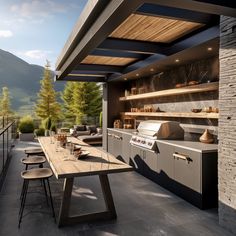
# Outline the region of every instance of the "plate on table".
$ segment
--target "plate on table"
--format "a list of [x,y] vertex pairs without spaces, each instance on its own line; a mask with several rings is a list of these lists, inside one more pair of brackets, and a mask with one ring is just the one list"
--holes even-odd
[[79,159],[83,159],[87,157],[89,156],[87,155],[91,154],[87,151],[81,151],[77,153],[75,153],[75,156]]

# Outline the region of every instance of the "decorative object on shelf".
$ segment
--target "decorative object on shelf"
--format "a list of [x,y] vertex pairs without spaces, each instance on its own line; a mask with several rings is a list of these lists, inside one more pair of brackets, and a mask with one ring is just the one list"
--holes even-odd
[[197,109],[195,108],[190,110],[194,113],[198,113],[202,111],[202,109]]
[[139,112],[139,109],[137,108],[131,108],[131,112]]
[[157,106],[156,112],[165,112],[163,111],[158,107]]
[[209,143],[207,144],[212,143],[214,142],[214,138],[212,134],[210,133],[208,129],[205,129],[204,133],[202,134],[200,138],[199,137],[200,142],[205,143]]
[[213,107],[212,110],[212,112],[217,113],[219,113],[219,109],[217,107]]
[[154,109],[153,105],[144,105],[144,112],[154,112]]
[[125,90],[125,97],[130,95],[130,91],[129,90]]
[[122,128],[122,121],[118,119],[116,119],[113,124],[113,127],[116,128]]
[[123,128],[126,129],[134,129],[135,127],[135,120],[136,119],[127,117],[125,118],[124,119],[124,123]]
[[175,87],[176,88],[181,88],[186,86],[186,83],[178,83],[180,84],[176,84]]
[[210,105],[209,107],[205,107],[203,110],[203,112],[209,113],[212,112],[212,107]]
[[141,87],[138,89],[138,93],[141,94],[145,93],[145,87]]
[[131,95],[136,95],[137,93],[137,89],[138,88],[134,87],[132,88],[131,89]]
[[195,80],[191,80],[193,81],[189,81],[188,84],[189,86],[194,85],[200,84],[199,83],[199,82]]

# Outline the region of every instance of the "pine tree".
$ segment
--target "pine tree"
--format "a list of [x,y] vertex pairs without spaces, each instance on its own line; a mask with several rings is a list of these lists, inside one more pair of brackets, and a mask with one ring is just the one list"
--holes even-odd
[[63,113],[65,118],[67,118],[71,119],[71,118],[75,120],[75,115],[73,111],[73,93],[75,85],[75,82],[67,82],[63,91],[61,95],[61,98],[63,102]]
[[53,82],[52,73],[50,69],[50,65],[48,61],[47,60],[47,64],[45,66],[43,78],[40,82],[41,84],[41,88],[38,94],[39,99],[38,100],[36,106],[35,111],[38,117],[44,119],[50,116],[53,120],[57,120],[60,116],[60,106],[58,102],[56,100],[56,93],[53,87]]
[[77,123],[83,123],[86,118],[87,121],[92,118],[98,117],[101,111],[102,107],[102,102],[100,86],[93,82],[80,82],[74,84],[73,97],[73,103],[72,107],[75,114]]
[[0,114],[3,116],[9,116],[13,114],[12,110],[11,109],[10,96],[9,91],[7,87],[3,87],[2,90],[2,94],[0,102]]

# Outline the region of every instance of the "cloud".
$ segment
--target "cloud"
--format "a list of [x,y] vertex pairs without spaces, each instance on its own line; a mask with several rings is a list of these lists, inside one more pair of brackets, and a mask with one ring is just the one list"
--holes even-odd
[[51,51],[39,50],[30,50],[25,52],[24,51],[23,55],[29,58],[36,59],[46,59],[48,55],[48,54],[52,53]]
[[12,31],[8,30],[0,30],[0,38],[8,38],[13,36],[13,35]]
[[12,5],[10,7],[11,12],[15,13],[21,16],[22,17],[27,18],[42,17],[44,18],[53,16],[56,13],[62,13],[66,12],[72,8],[73,7],[74,8],[75,6],[69,3],[63,3],[55,2],[52,0],[46,0],[42,1],[38,0],[34,0],[32,1],[25,1],[21,3]]

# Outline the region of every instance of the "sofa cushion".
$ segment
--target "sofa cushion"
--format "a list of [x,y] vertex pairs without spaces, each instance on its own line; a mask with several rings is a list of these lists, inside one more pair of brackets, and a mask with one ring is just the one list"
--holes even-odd
[[74,125],[74,130],[77,131],[86,131],[86,126],[84,125]]
[[87,136],[89,135],[78,136],[77,138],[86,143],[91,144],[102,144],[102,135],[99,135],[97,134],[95,135],[91,136],[93,135]]
[[97,129],[95,125],[90,125],[86,126],[86,129],[90,131],[90,133],[97,133]]
[[75,131],[75,133],[77,136],[86,135],[90,135],[90,131],[88,130],[84,130],[86,131]]

